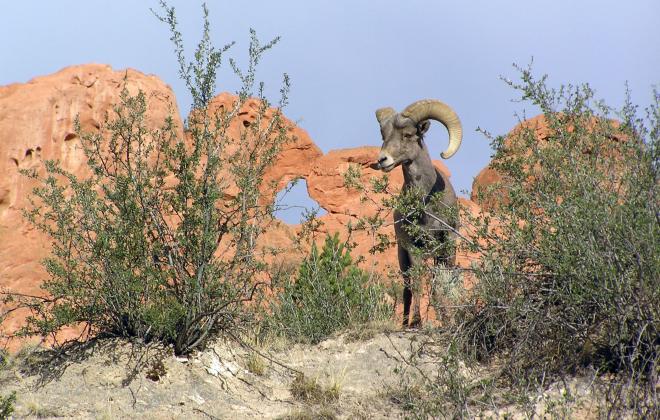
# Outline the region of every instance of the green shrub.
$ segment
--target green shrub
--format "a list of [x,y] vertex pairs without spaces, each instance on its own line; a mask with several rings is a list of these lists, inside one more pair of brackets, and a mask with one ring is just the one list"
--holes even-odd
[[[173,345],[176,353],[185,353],[204,346],[208,339],[224,330],[241,327],[246,314],[244,302],[250,300],[266,267],[256,251],[256,241],[272,217],[272,206],[262,205],[260,198],[265,174],[289,136],[280,111],[287,101],[288,79],[285,75],[279,107],[272,109],[263,94],[263,86],[255,86],[255,71],[262,54],[276,43],[276,39],[262,46],[252,30],[248,69],[240,69],[234,61],[229,61],[242,83],[238,101],[231,108],[212,113],[208,103],[215,94],[216,76],[223,55],[232,44],[218,50],[211,44],[208,13],[204,5],[204,30],[193,61],[186,63],[181,35],[177,29],[174,9],[161,2],[165,14],[160,19],[170,27],[181,74],[194,100],[186,128],[189,140],[182,135],[171,117],[157,130],[146,127],[150,99],[142,91],[132,97],[124,87],[120,100],[97,133],[82,132],[77,125],[91,175],[83,178],[67,171],[56,161],[45,161],[46,177],[33,173],[25,173],[39,182],[26,217],[53,240],[53,255],[44,262],[49,277],[42,286],[50,297],[43,299],[18,298],[19,304],[29,307],[33,313],[22,333],[28,335],[49,335],[68,325],[84,324],[91,333],[156,340]],[[256,121],[244,127],[239,138],[228,137],[228,127],[238,119],[242,105],[251,97],[257,97]],[[238,191],[227,195],[227,174],[231,174]],[[216,252],[220,245],[225,252]]]
[[[495,152],[491,166],[502,175],[502,181],[479,192],[479,201],[490,205],[490,213],[461,220],[474,234],[459,243],[483,255],[470,271],[477,277],[472,291],[447,296],[454,281],[446,281],[445,299],[456,304],[424,353],[438,361],[434,374],[424,373],[416,359],[403,364],[422,375],[412,388],[402,387],[405,397],[400,402],[421,417],[473,417],[486,410],[496,413],[505,407],[535,415],[538,394],[551,384],[581,372],[595,375],[591,395],[605,417],[653,418],[660,410],[657,384],[660,379],[660,201],[658,197],[660,158],[660,95],[656,90],[644,119],[628,98],[619,112],[596,100],[588,85],[548,88],[545,77],[537,81],[528,69],[521,69],[521,83],[507,83],[521,93],[521,99],[540,109],[547,127],[526,126],[505,137],[490,137]],[[403,208],[412,215],[421,201],[400,196],[382,208]],[[433,242],[419,241],[421,257],[437,255]]]
[[[410,413],[406,418],[418,419],[437,418],[474,418],[478,410],[471,409],[476,401],[483,409],[489,402],[489,396],[484,391],[490,378],[477,378],[462,362],[462,358],[454,345],[447,345],[446,340],[439,340],[437,334],[431,334],[427,337],[422,336],[410,341],[410,356],[399,359],[400,364],[393,370],[400,381],[386,385],[385,395],[391,401]],[[433,365],[433,370],[427,367]]]
[[5,397],[0,396],[0,420],[8,419],[14,411],[14,404],[16,400],[16,393],[12,391],[12,393]]
[[332,236],[326,236],[324,245],[320,252],[314,243],[309,255],[302,262],[295,277],[286,279],[272,309],[271,321],[275,329],[291,339],[303,342],[317,343],[335,332],[356,324],[388,318],[391,314],[391,308],[386,304],[384,289],[379,285],[371,281],[369,274],[354,265],[350,252],[336,234]]
[[0,349],[0,371],[1,371],[9,367],[11,363],[10,358],[9,352],[8,351],[4,349]]
[[596,100],[589,86],[563,86],[558,90],[547,88],[545,79],[535,80],[528,69],[522,69],[522,84],[509,83],[522,93],[522,98],[541,108],[548,126],[548,137],[540,142],[533,127],[494,140],[495,156],[492,164],[503,176],[502,182],[483,194],[483,199],[498,203],[491,221],[476,220],[484,257],[476,272],[478,282],[473,292],[473,306],[456,314],[462,328],[455,335],[463,352],[483,361],[497,359],[503,364],[503,373],[514,387],[528,390],[590,365],[598,371],[615,373],[618,379],[608,384],[608,410],[632,409],[635,415],[646,416],[658,409],[657,384],[660,366],[660,263],[658,241],[660,230],[658,187],[660,117],[658,92],[654,92],[653,103],[647,113],[647,128],[630,101],[615,115],[622,123],[613,122],[613,110]]

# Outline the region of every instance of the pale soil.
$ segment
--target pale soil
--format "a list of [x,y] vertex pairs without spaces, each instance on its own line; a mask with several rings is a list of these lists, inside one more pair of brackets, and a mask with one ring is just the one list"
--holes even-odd
[[[62,363],[43,361],[44,351],[33,352],[31,356],[15,357],[10,366],[0,370],[0,396],[17,391],[14,418],[30,418],[175,419],[321,418],[373,419],[410,417],[413,413],[404,411],[392,401],[402,383],[402,359],[416,353],[416,365],[433,378],[439,365],[429,356],[417,351],[427,336],[418,332],[374,332],[367,329],[365,337],[356,341],[353,333],[329,339],[317,345],[287,345],[283,343],[259,347],[261,352],[317,381],[323,389],[339,385],[339,400],[324,404],[295,399],[290,389],[297,373],[257,356],[233,341],[220,341],[208,350],[185,359],[175,357],[169,352],[140,348],[122,341],[103,341],[87,349],[71,352]],[[593,418],[597,416],[594,404],[589,402],[589,383],[576,378],[568,384],[555,384],[538,397],[536,418]],[[528,417],[512,406],[493,411],[486,409],[481,418],[524,418]],[[264,361],[262,375],[250,372],[250,353],[253,359]],[[152,366],[155,360],[162,360],[164,368],[159,378],[154,378]],[[572,398],[566,398],[566,385]]]
[[147,378],[148,368],[137,374],[125,366],[135,366],[137,362],[129,344],[120,342],[106,342],[75,356],[76,361],[67,361],[66,365],[36,363],[41,366],[49,366],[47,374],[13,366],[0,372],[0,396],[16,389],[17,399],[14,417],[117,418],[167,419],[172,418],[274,418],[306,414],[312,419],[324,412],[333,414],[339,418],[385,418],[400,417],[402,413],[386,396],[386,388],[398,378],[392,372],[398,363],[387,354],[407,353],[412,333],[398,332],[386,335],[380,334],[368,340],[349,342],[343,337],[326,340],[317,346],[294,345],[287,349],[269,351],[273,358],[328,387],[338,382],[340,391],[339,400],[325,408],[315,404],[298,401],[291,396],[290,387],[296,374],[268,361],[264,375],[257,375],[246,370],[248,351],[231,342],[219,342],[211,349],[184,360],[168,354],[162,358],[166,373],[156,381]]

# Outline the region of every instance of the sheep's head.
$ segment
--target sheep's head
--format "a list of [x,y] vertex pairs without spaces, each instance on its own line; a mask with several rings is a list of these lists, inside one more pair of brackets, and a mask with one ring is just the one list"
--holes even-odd
[[441,155],[446,159],[452,156],[459,148],[462,137],[462,129],[460,121],[455,112],[448,105],[436,100],[421,100],[409,105],[403,112],[397,113],[393,108],[382,108],[376,111],[376,116],[380,125],[383,143],[378,159],[377,167],[387,173],[399,165],[409,163],[416,159],[420,153],[427,153],[422,142],[423,136],[429,128],[431,119],[438,121],[445,125],[449,133],[449,148]]

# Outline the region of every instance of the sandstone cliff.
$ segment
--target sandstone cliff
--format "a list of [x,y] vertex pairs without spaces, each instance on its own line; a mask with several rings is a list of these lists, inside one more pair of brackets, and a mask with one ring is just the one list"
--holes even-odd
[[[108,65],[89,64],[69,67],[51,75],[36,78],[26,83],[0,87],[0,287],[22,293],[38,295],[46,274],[40,263],[49,251],[48,239],[25,222],[20,212],[29,206],[28,196],[35,184],[19,173],[19,169],[34,169],[43,173],[43,161],[47,159],[60,160],[64,168],[83,176],[87,168],[84,154],[74,128],[74,122],[77,116],[84,131],[97,131],[120,98],[120,93],[124,85],[132,95],[142,89],[148,100],[147,128],[159,128],[167,116],[172,116],[182,136],[186,136],[172,89],[154,75],[146,75],[135,70],[114,70]],[[319,232],[339,232],[345,239],[347,225],[356,221],[358,217],[374,214],[379,197],[373,202],[361,202],[359,192],[344,188],[343,174],[351,164],[361,167],[364,182],[381,173],[370,167],[378,153],[378,147],[364,147],[332,151],[323,155],[306,132],[290,121],[285,120],[293,141],[286,144],[277,159],[277,163],[267,171],[265,184],[274,183],[281,189],[294,178],[305,177],[310,197],[316,200],[328,213],[320,218],[322,225]],[[384,254],[372,255],[368,252],[375,242],[373,237],[365,232],[355,232],[351,238],[357,245],[354,254],[365,257],[364,267],[382,273],[395,275],[398,267],[395,248],[388,249]],[[290,248],[301,227],[276,221],[259,241],[260,246]],[[226,134],[231,138],[238,138],[242,130],[255,122],[259,104],[256,100],[248,100]],[[223,93],[211,100],[211,110],[230,109],[237,98],[233,94]],[[26,313],[14,315],[3,324],[4,331],[14,331],[22,322]],[[392,191],[397,191],[403,182],[401,170],[397,169],[390,174]],[[456,259],[461,266],[468,266],[476,256],[459,254]],[[477,206],[468,200],[462,200],[465,209],[473,213],[478,212]],[[390,223],[380,231],[393,239],[393,229]],[[285,253],[283,258],[300,259],[300,253]],[[449,171],[443,163],[436,161],[438,169],[449,175]],[[272,110],[266,113],[266,119],[272,117]]]

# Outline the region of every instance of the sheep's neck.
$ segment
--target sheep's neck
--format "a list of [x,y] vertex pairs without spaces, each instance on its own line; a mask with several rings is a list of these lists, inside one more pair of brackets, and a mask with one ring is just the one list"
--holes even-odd
[[418,155],[416,159],[412,160],[410,163],[402,165],[404,180],[404,188],[417,188],[426,194],[429,194],[436,184],[437,174],[436,170],[429,155],[428,150],[424,146],[424,151]]

